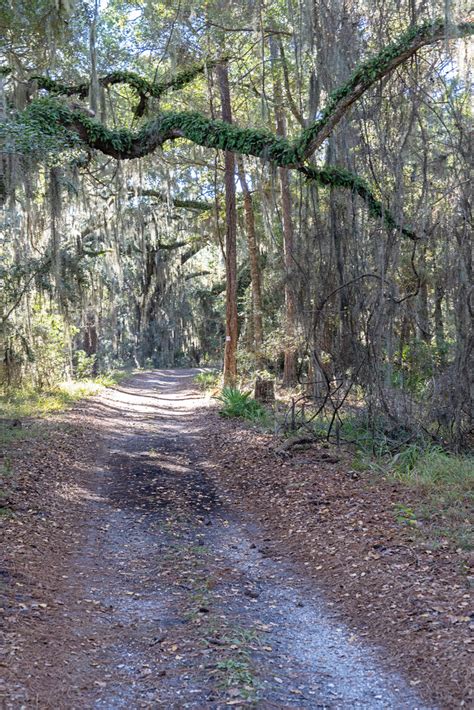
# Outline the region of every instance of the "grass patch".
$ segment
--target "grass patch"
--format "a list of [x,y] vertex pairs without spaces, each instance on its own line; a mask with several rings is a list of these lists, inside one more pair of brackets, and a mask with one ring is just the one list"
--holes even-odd
[[[474,457],[450,453],[420,436],[414,442],[412,433],[402,427],[394,429],[389,423],[380,418],[369,427],[367,417],[361,413],[345,417],[339,429],[340,441],[354,445],[353,469],[360,471],[371,471],[374,475],[374,486],[378,485],[380,475],[402,484],[411,494],[410,501],[397,503],[394,507],[393,514],[398,523],[425,537],[434,548],[449,542],[464,550],[472,550],[474,546],[473,514],[474,500]],[[328,434],[328,417],[320,416],[312,424],[313,433],[321,438]]]
[[253,702],[257,700],[257,695],[260,685],[253,666],[250,650],[260,643],[257,631],[250,629],[235,628],[237,629],[228,629],[228,634],[223,638],[229,646],[230,654],[216,664],[222,680],[220,684],[232,697],[239,697],[248,702]]
[[13,513],[9,506],[9,495],[13,480],[13,472],[10,460],[6,458],[1,466],[0,464],[0,518],[10,517]]
[[6,426],[0,419],[0,450],[24,440],[33,438],[39,434],[39,428],[35,426],[28,426],[27,428]]
[[[393,514],[399,524],[408,527],[425,536],[433,547],[451,543],[464,550],[472,550],[474,546],[473,514],[474,500],[474,457],[450,453],[420,436],[414,442],[412,433],[402,427],[395,428],[381,418],[369,427],[367,417],[362,413],[344,418],[339,430],[340,441],[352,444],[355,450],[352,466],[355,470],[373,472],[376,487],[380,474],[399,482],[412,494],[409,504],[401,503],[395,504]],[[327,433],[327,419],[322,416],[312,423],[314,434],[324,437]]]
[[[105,387],[113,387],[131,374],[126,371],[116,371],[88,380],[68,381],[59,384],[52,388],[43,391],[23,390],[10,394],[0,395],[0,417],[10,419],[21,419],[25,417],[38,417],[61,411],[71,406],[79,400],[97,394]],[[9,429],[9,432],[21,432],[22,430]]]
[[217,669],[220,671],[222,679],[222,686],[227,689],[235,689],[237,695],[241,697],[245,700],[249,700],[253,697],[255,692],[256,680],[248,657],[244,654],[239,658],[229,658],[217,663]]
[[411,513],[412,520],[419,521],[435,546],[444,539],[452,542],[462,549],[472,550],[474,546],[474,527],[473,523],[474,497],[474,457],[450,454],[437,447],[422,448],[414,445],[406,448],[393,457],[388,465],[387,470],[390,477],[403,483],[416,493],[419,503]]

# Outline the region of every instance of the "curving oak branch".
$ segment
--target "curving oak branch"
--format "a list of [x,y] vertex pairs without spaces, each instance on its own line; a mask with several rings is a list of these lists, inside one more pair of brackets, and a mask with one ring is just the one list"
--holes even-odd
[[357,68],[347,82],[338,88],[330,95],[329,99],[318,120],[310,125],[295,142],[295,146],[298,156],[303,159],[309,156],[323,143],[350,108],[372,85],[387,75],[415,54],[421,47],[435,43],[445,38],[456,38],[474,35],[474,23],[467,21],[454,26],[447,26],[443,20],[437,20],[418,26],[411,27],[394,41]]
[[[366,202],[371,214],[380,218],[391,228],[397,228],[411,239],[419,238],[412,231],[397,223],[391,214],[374,195],[367,183],[358,176],[336,167],[319,168],[306,162],[307,158],[329,135],[354,102],[375,83],[404,62],[422,47],[444,38],[448,32],[444,22],[437,20],[408,30],[395,41],[358,67],[350,79],[332,94],[320,117],[295,140],[291,141],[263,130],[243,128],[220,120],[212,120],[196,112],[186,111],[161,113],[134,132],[124,129],[109,129],[87,113],[86,109],[68,105],[54,98],[34,100],[23,114],[47,135],[65,128],[80,138],[89,147],[119,160],[140,158],[164,146],[166,142],[185,139],[204,147],[229,151],[266,160],[281,167],[292,168],[304,174],[306,178],[324,186],[334,186],[352,190]],[[141,105],[150,96],[158,97],[171,88],[181,88],[205,68],[202,64],[191,69],[180,73],[172,79],[162,82],[150,82],[131,72],[115,72],[99,80],[103,87],[115,83],[127,83],[139,93]],[[35,77],[38,86],[55,94],[85,96],[89,87],[88,83],[69,87],[47,78]],[[465,36],[474,34],[474,22],[464,22],[454,28],[454,36]]]
[[[135,90],[139,98],[139,102],[135,109],[136,116],[143,116],[147,105],[148,99],[152,97],[158,99],[169,90],[178,90],[190,83],[200,74],[212,67],[224,59],[200,62],[178,73],[169,79],[164,79],[156,81],[150,81],[131,71],[118,71],[112,72],[98,79],[99,86],[106,88],[112,85],[126,84]],[[90,87],[90,82],[84,82],[74,85],[67,85],[48,77],[38,76],[31,77],[30,81],[35,83],[36,87],[47,91],[52,95],[69,97],[77,96],[83,100],[87,97]]]
[[366,182],[360,177],[341,168],[333,166],[323,168],[298,160],[294,146],[290,141],[265,131],[246,129],[218,120],[213,120],[193,112],[171,112],[163,113],[147,123],[138,131],[109,129],[81,109],[70,107],[56,99],[41,99],[32,102],[22,115],[33,121],[40,130],[46,133],[53,131],[55,122],[58,128],[65,127],[91,148],[120,160],[143,157],[171,141],[185,139],[203,147],[225,150],[244,155],[253,156],[273,163],[279,166],[295,169],[308,179],[324,187],[332,186],[351,190],[362,198],[368,206],[370,214],[382,219],[388,227],[398,229],[406,236],[414,240],[419,239],[415,233],[397,222],[391,214],[376,197]]

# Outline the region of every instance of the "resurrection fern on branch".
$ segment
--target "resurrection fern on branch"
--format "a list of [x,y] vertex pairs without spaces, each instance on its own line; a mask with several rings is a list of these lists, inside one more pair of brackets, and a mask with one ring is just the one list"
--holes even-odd
[[[188,68],[177,73],[173,78],[154,81],[150,81],[133,72],[127,71],[114,71],[98,79],[99,86],[106,88],[112,85],[125,84],[134,89],[138,95],[140,100],[135,109],[135,116],[142,116],[146,108],[148,99],[152,97],[158,99],[169,90],[178,90],[183,88],[207,69],[214,67],[222,59],[200,62]],[[54,95],[77,96],[83,99],[87,97],[90,87],[90,82],[84,82],[74,85],[67,85],[48,77],[36,75],[30,78],[30,82],[34,82],[38,89],[46,90]]]
[[[335,187],[352,190],[367,203],[371,216],[381,218],[389,228],[398,228],[407,238],[418,239],[413,231],[399,224],[373,193],[368,185],[361,177],[335,166],[320,168],[312,164],[297,162],[294,145],[286,139],[274,136],[270,132],[241,128],[218,119],[212,120],[194,112],[165,112],[144,124],[140,130],[134,132],[127,129],[109,129],[80,109],[72,109],[58,99],[50,97],[33,101],[21,116],[27,124],[33,123],[39,129],[49,133],[54,130],[55,122],[60,130],[66,126],[88,146],[119,159],[129,159],[141,157],[162,146],[167,142],[183,138],[205,147],[230,151],[246,155],[251,155],[284,167],[292,168],[300,172],[309,180],[314,181],[322,187]],[[204,209],[204,205],[194,205],[198,209]]]
[[[306,162],[306,158],[325,140],[353,103],[376,82],[399,66],[423,46],[436,42],[448,35],[445,21],[437,20],[410,28],[395,41],[358,67],[349,80],[331,94],[319,118],[292,141],[263,130],[244,128],[218,120],[213,120],[193,111],[162,112],[134,132],[127,129],[110,129],[86,113],[85,109],[69,106],[58,98],[51,97],[35,99],[18,119],[31,135],[32,129],[51,137],[67,129],[69,139],[72,145],[76,136],[89,147],[120,160],[140,158],[162,147],[168,141],[186,139],[200,146],[256,157],[280,166],[297,170],[320,185],[350,189],[365,201],[372,216],[379,218],[390,228],[399,229],[407,238],[418,239],[413,231],[397,223],[393,216],[382,204],[362,178],[335,166],[320,168]],[[149,96],[159,98],[166,90],[182,88],[206,68],[203,63],[180,73],[168,81],[151,82],[131,72],[114,72],[98,80],[102,86],[124,83],[134,88],[140,97],[140,113]],[[84,83],[70,88],[49,78],[34,77],[38,87],[54,94],[85,96],[89,85]],[[453,36],[468,36],[474,34],[474,22],[464,22],[449,30]],[[223,60],[206,64],[210,66]]]
[[317,120],[302,132],[301,136],[295,141],[295,145],[298,157],[302,159],[312,154],[330,134],[354,102],[374,84],[410,58],[422,47],[447,38],[469,36],[474,33],[474,23],[466,21],[454,26],[447,26],[443,19],[437,19],[433,21],[428,21],[418,26],[412,26],[391,43],[379,52],[357,67],[347,82],[343,84],[331,93],[326,104]]

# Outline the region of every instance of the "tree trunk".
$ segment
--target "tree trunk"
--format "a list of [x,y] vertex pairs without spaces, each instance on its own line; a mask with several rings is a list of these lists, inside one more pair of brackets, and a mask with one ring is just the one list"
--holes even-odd
[[421,280],[417,302],[417,310],[419,337],[429,346],[431,342],[428,299],[428,287],[426,277],[426,247],[420,250],[418,267],[421,272]]
[[[228,386],[236,385],[237,369],[236,355],[238,335],[237,300],[237,262],[236,243],[237,221],[235,185],[235,160],[233,152],[225,151],[225,195],[226,229],[225,254],[226,282],[226,336],[224,356],[224,384]],[[222,120],[232,124],[232,115],[227,65],[219,64],[217,68],[221,100],[221,106]]]
[[262,367],[263,363],[262,353],[263,335],[263,321],[262,290],[261,275],[255,225],[255,220],[252,197],[248,185],[246,178],[243,160],[241,156],[237,158],[237,165],[240,182],[243,194],[245,221],[252,285],[252,308],[254,344],[254,350],[257,367]]
[[288,172],[287,168],[279,168],[282,204],[284,247],[285,283],[285,308],[287,344],[285,348],[283,384],[286,387],[294,386],[297,381],[296,367],[297,353],[295,345],[296,331],[296,301],[294,293],[293,273],[294,269],[294,232],[291,214],[291,196],[289,184]]
[[[294,230],[291,209],[291,197],[288,168],[279,167],[279,172],[282,209],[284,254],[285,280],[285,321],[287,342],[284,353],[284,363],[283,386],[288,387],[294,386],[297,381],[296,365],[297,361],[297,351],[295,346],[296,334],[296,302],[294,290]],[[283,107],[283,96],[279,64],[278,45],[272,37],[270,41],[273,70],[274,105],[276,125],[276,131],[279,136],[286,138],[286,122]]]
[[[444,285],[437,280],[435,286],[435,301],[434,312],[435,336],[437,355],[437,369],[441,369],[445,367],[446,363],[446,355],[444,322],[442,305],[445,294]],[[441,280],[441,275],[436,278]]]

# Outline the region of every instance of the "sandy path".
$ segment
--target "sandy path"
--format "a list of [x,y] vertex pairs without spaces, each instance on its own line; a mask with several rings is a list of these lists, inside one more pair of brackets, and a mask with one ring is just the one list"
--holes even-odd
[[284,561],[267,557],[263,535],[254,524],[232,509],[207,475],[205,419],[198,413],[205,403],[191,386],[193,371],[168,371],[141,375],[81,406],[92,434],[77,448],[77,459],[55,489],[55,502],[44,507],[54,529],[62,527],[65,546],[49,553],[47,570],[33,565],[29,574],[37,578],[48,604],[18,619],[17,639],[22,653],[14,653],[3,701],[6,708],[224,708],[228,706],[270,708],[425,708],[401,678],[383,671],[374,651],[356,641],[350,629],[335,620],[325,600]]

